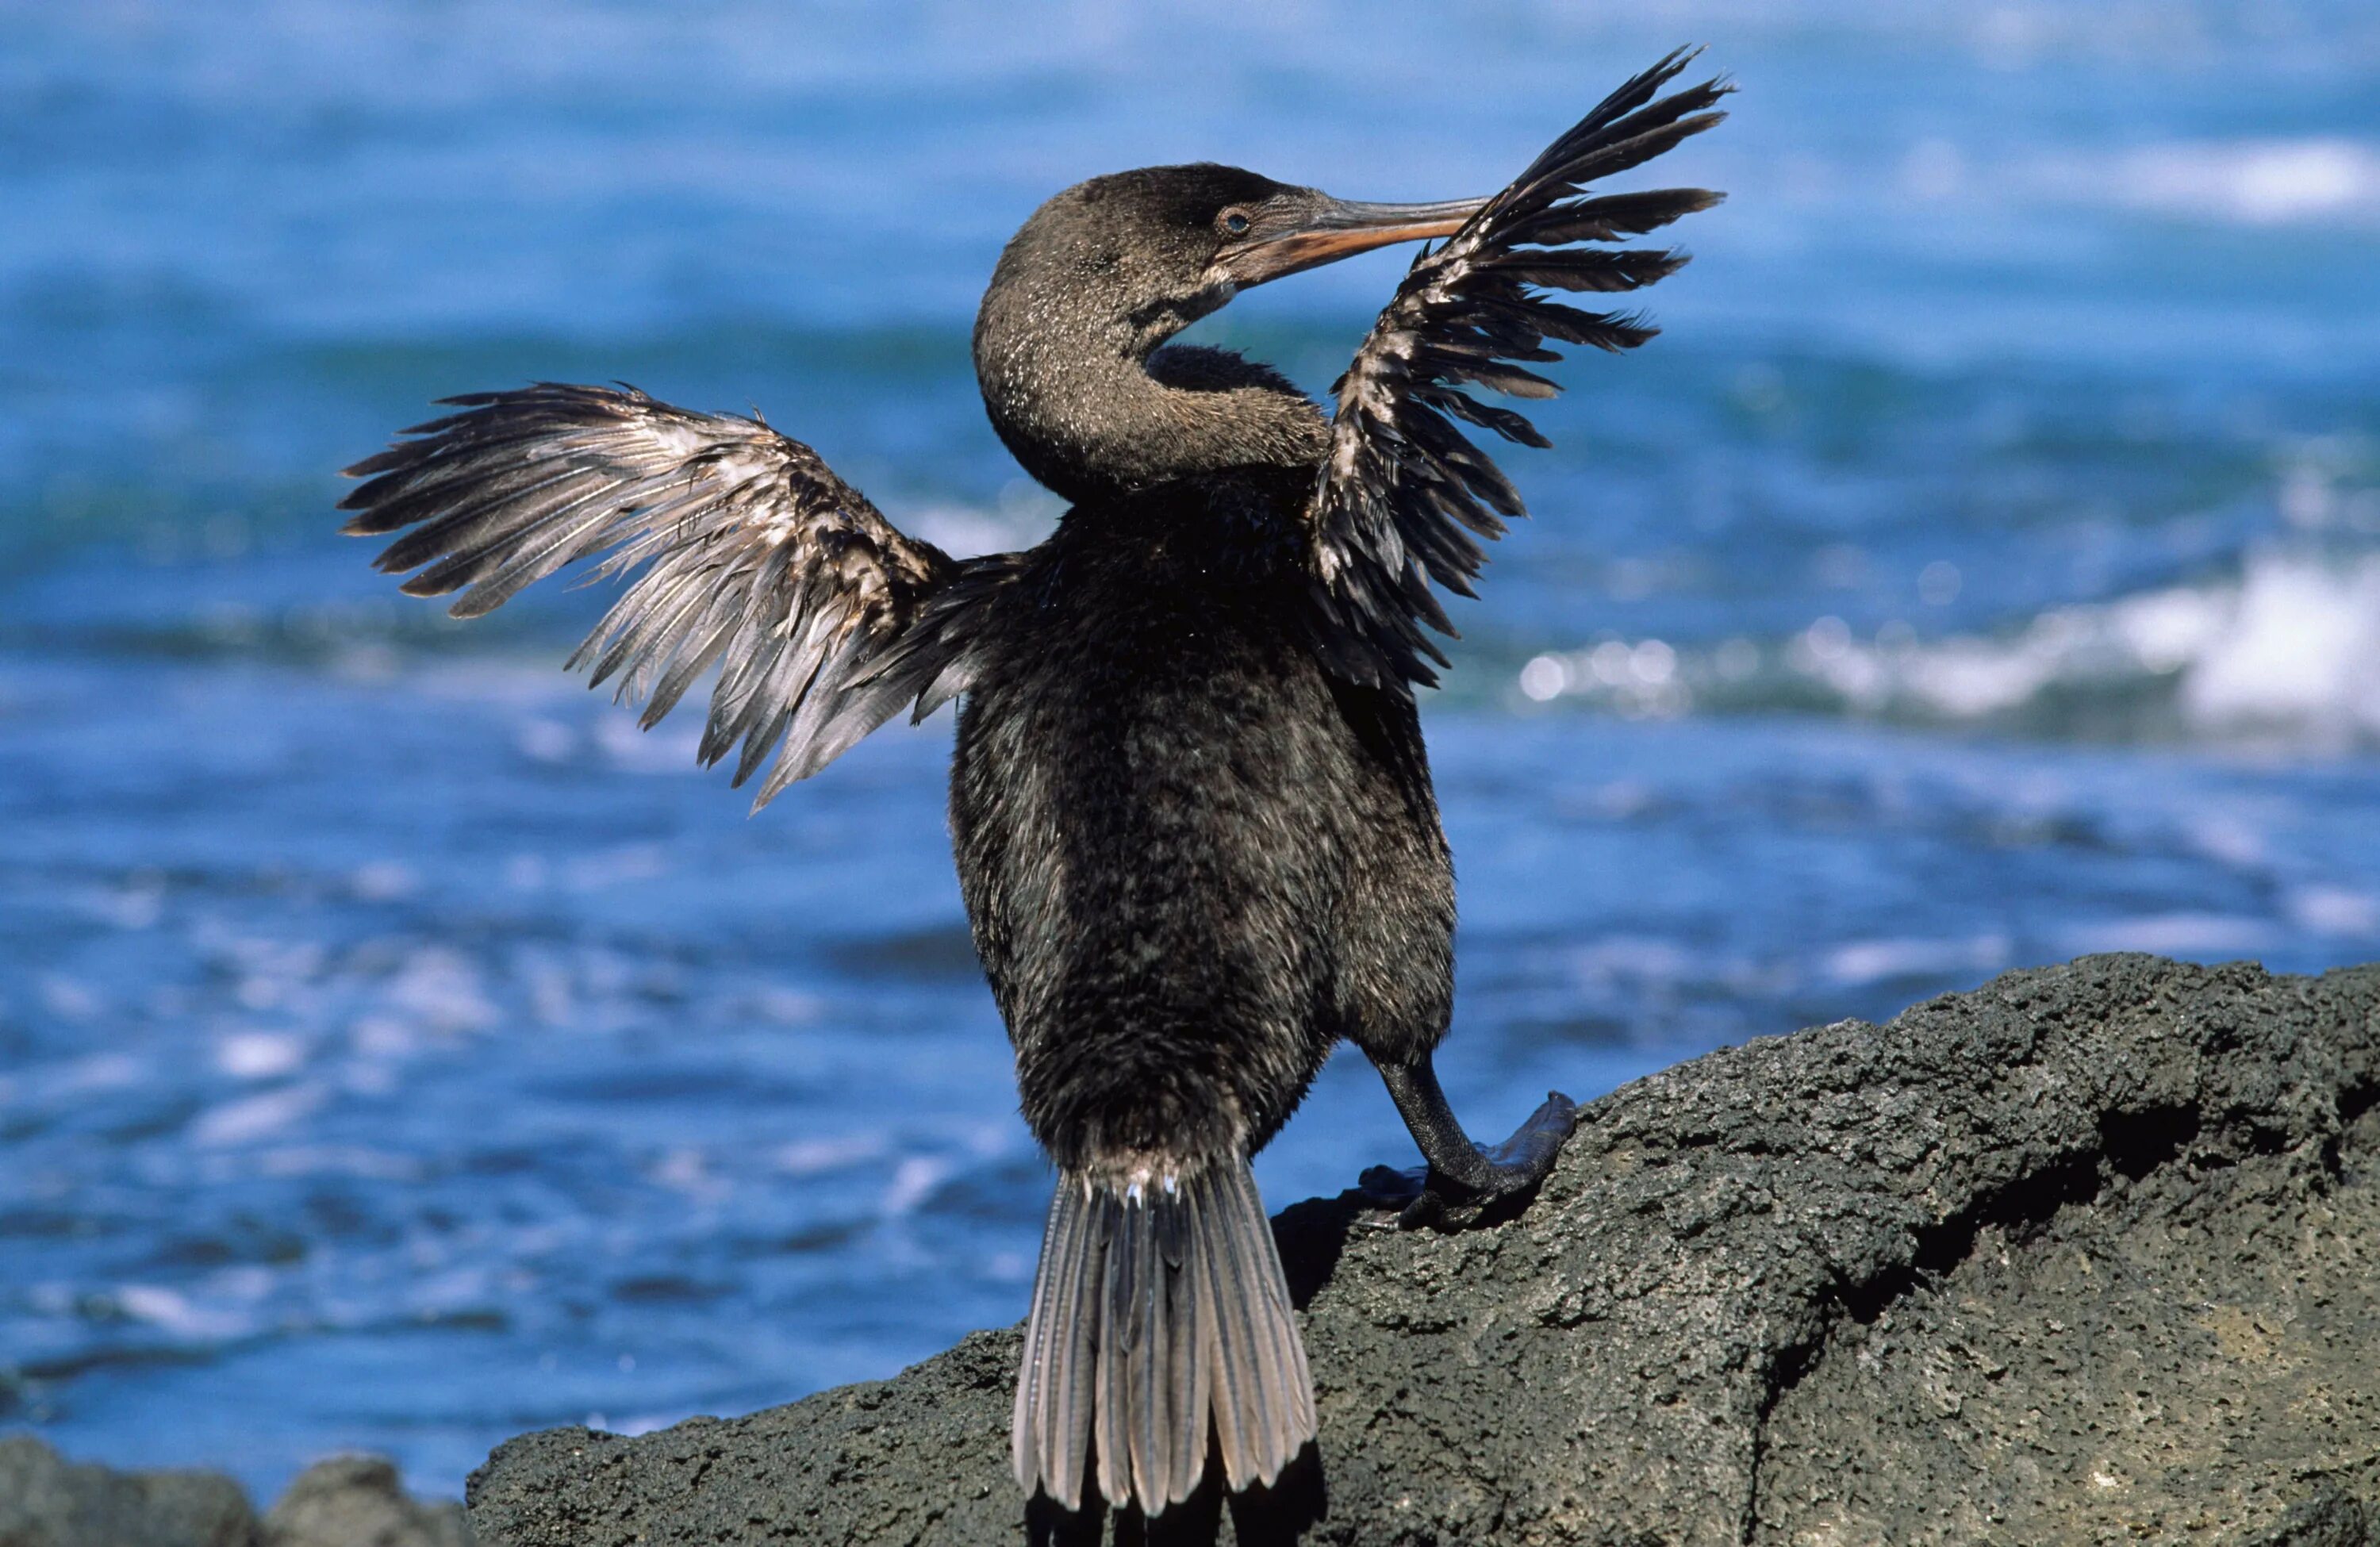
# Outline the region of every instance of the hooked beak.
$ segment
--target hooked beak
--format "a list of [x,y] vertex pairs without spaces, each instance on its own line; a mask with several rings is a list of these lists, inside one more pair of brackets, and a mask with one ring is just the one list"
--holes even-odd
[[1388,244],[1451,236],[1489,201],[1482,199],[1412,203],[1365,202],[1336,200],[1316,192],[1270,200],[1254,211],[1251,233],[1220,251],[1209,273],[1235,288],[1245,288]]

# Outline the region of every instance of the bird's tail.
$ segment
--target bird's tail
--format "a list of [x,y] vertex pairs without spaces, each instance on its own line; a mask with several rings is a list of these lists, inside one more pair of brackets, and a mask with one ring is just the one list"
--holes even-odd
[[1069,1510],[1079,1508],[1087,1452],[1096,1441],[1097,1489],[1113,1505],[1135,1501],[1150,1516],[1188,1496],[1205,1472],[1210,1420],[1232,1489],[1273,1480],[1317,1431],[1309,1373],[1271,1231],[1246,1158],[1233,1156],[1180,1174],[1105,1180],[1062,1173],[1047,1222],[1018,1383],[1014,1423],[1014,1470],[1028,1495],[1038,1487]]

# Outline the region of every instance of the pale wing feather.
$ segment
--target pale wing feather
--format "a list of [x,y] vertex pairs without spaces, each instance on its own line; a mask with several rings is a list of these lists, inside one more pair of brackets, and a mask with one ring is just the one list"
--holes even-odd
[[962,640],[946,622],[935,627],[940,650],[903,652],[904,671],[885,671],[892,647],[962,567],[932,545],[904,535],[811,450],[754,419],[691,413],[627,389],[545,384],[444,400],[461,411],[413,429],[389,450],[346,470],[368,480],[341,502],[353,534],[404,532],[377,560],[384,572],[419,571],[402,588],[416,596],[462,592],[450,609],[458,618],[480,615],[569,564],[599,555],[589,579],[625,578],[626,589],[569,661],[644,704],[642,724],[651,726],[714,664],[719,669],[699,751],[706,765],[740,745],[735,782],[742,785],[774,756],[754,807],[825,764],[950,670]]

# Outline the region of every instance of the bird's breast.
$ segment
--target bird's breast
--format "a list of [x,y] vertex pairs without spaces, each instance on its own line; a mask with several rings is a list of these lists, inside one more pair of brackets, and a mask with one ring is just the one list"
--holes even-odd
[[1219,542],[1231,512],[1175,512],[1206,519],[1152,523],[1143,509],[1093,528],[1079,510],[983,630],[981,664],[962,707],[951,807],[963,884],[994,985],[1028,956],[1039,979],[1063,975],[1057,963],[1096,956],[1113,971],[1139,956],[1237,941],[1254,969],[1285,968],[1307,950],[1315,920],[1330,912],[1353,806],[1371,785],[1366,749],[1310,646],[1301,575],[1257,545]]

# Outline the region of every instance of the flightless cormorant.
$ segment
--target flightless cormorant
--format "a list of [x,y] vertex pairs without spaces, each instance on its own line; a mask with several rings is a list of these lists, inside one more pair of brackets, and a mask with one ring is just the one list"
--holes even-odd
[[[1014,1045],[1023,1115],[1057,1166],[1014,1411],[1017,1479],[1075,1508],[1087,1475],[1106,1500],[1156,1513],[1190,1493],[1215,1443],[1230,1487],[1272,1480],[1317,1432],[1307,1366],[1249,1160],[1287,1120],[1338,1039],[1371,1056],[1428,1164],[1409,1218],[1459,1223],[1527,1197],[1572,1128],[1573,1108],[1556,1094],[1503,1146],[1475,1147],[1440,1093],[1430,1057],[1451,1019],[1454,894],[1414,699],[1445,661],[1427,631],[1452,632],[1431,585],[1463,594],[1520,496],[1454,421],[1543,446],[1528,420],[1463,389],[1549,397],[1548,340],[1622,351],[1653,335],[1639,317],[1560,305],[1545,291],[1634,291],[1679,267],[1677,251],[1611,247],[1717,201],[1698,189],[1592,194],[1586,184],[1640,164],[1717,121],[1721,81],[1659,94],[1692,55],[1680,52],[1620,88],[1494,198],[1430,204],[1357,204],[1210,163],[1096,177],[1044,203],[1005,248],[977,319],[973,355],[990,421],[1022,466],[1072,506],[1034,549],[958,560],[901,533],[811,450],[752,419],[688,412],[627,389],[552,384],[446,399],[458,409],[352,469],[349,532],[402,534],[377,560],[416,596],[462,591],[451,611],[476,616],[577,559],[630,583],[571,662],[643,702],[649,727],[715,665],[702,761],[736,749],[738,785],[768,765],[756,809],[905,707],[917,717],[959,699],[950,813],[972,937]],[[1385,243],[1430,238],[1339,383],[1330,419],[1274,370],[1225,351],[1167,342],[1244,288]]]

